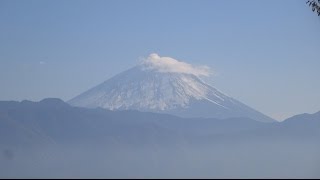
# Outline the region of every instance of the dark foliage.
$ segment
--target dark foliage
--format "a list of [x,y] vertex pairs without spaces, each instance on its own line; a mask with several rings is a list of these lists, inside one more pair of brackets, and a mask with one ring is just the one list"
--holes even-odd
[[307,4],[311,7],[313,12],[316,12],[319,17],[320,15],[320,0],[309,0],[305,3]]

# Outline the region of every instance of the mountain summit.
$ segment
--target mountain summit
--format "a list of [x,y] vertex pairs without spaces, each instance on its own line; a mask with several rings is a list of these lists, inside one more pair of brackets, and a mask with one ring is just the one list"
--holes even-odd
[[192,65],[179,61],[169,57],[161,57],[156,54],[151,54],[148,58],[139,63],[138,65],[115,76],[95,87],[70,100],[68,103],[74,106],[93,108],[99,107],[112,110],[126,110],[130,109],[144,111],[166,113],[184,117],[209,117],[220,118],[243,117],[248,117],[255,120],[265,122],[272,122],[274,120],[238,101],[220,92],[200,79],[201,76],[210,76],[210,69],[205,66],[196,67]]

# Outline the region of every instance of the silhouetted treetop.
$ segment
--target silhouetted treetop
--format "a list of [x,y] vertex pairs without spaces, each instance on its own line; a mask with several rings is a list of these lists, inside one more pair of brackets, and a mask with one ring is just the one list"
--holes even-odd
[[307,4],[311,7],[313,12],[315,12],[319,15],[317,16],[320,16],[320,0],[309,0],[305,3]]

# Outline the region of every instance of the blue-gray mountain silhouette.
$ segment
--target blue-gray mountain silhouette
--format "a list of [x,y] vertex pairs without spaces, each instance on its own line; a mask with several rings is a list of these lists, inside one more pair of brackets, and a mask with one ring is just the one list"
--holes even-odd
[[130,110],[120,111],[113,111],[100,108],[91,109],[74,107],[58,99],[46,99],[39,102],[24,101],[20,102],[0,102],[0,177],[6,178],[25,177],[45,177],[54,178],[73,177],[120,178],[133,177],[140,178],[147,177],[168,178],[172,177],[181,178],[199,177],[208,178],[230,178],[234,177],[247,178],[297,178],[319,178],[320,122],[319,113],[298,115],[279,123],[265,123],[246,118],[231,118],[225,119],[203,118],[183,118],[171,115]]

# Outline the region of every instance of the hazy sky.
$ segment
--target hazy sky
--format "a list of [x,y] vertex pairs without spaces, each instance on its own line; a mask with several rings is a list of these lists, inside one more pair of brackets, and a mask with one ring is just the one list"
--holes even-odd
[[320,18],[306,5],[304,0],[270,0],[266,1],[244,0],[175,1],[171,0],[147,1],[118,0],[114,1],[28,1],[0,0],[0,100],[40,100],[47,97],[56,97],[67,100],[111,77],[116,74],[133,66],[143,57],[147,57],[151,53],[157,53],[162,56],[167,56],[196,65],[205,65],[211,67],[215,75],[208,80],[219,90],[276,119],[281,119],[304,112],[313,113],[320,110],[320,35]]

